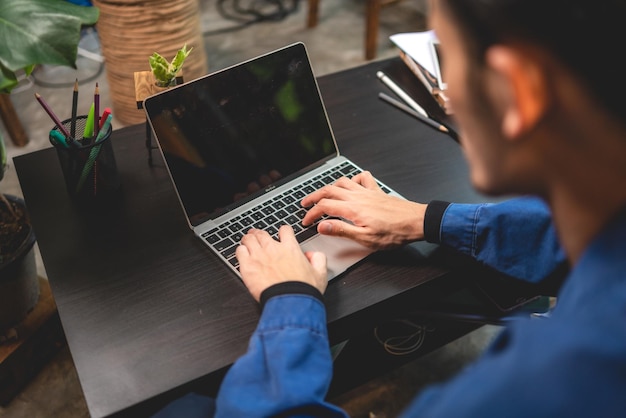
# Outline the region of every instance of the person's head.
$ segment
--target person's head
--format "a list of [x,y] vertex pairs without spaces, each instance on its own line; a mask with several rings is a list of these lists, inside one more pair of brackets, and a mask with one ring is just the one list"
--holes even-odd
[[[586,133],[581,127],[583,110],[594,109],[594,115],[588,119],[605,122],[606,118],[623,130],[626,119],[625,95],[626,91],[626,65],[621,53],[621,44],[626,38],[626,0],[443,0],[431,0],[431,24],[440,40],[451,106],[461,128],[461,137],[470,165],[473,184],[480,190],[492,194],[510,193],[543,193],[541,172],[546,163],[538,160],[540,147],[555,147],[558,141],[549,142],[549,138],[561,135]],[[554,149],[547,149],[546,158],[555,154]]]

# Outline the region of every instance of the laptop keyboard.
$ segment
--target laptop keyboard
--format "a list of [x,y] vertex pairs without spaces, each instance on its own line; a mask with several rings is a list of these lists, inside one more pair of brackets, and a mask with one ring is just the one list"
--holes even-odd
[[[252,228],[267,231],[272,237],[277,238],[278,229],[283,225],[287,224],[293,228],[298,242],[302,242],[317,234],[317,224],[329,216],[324,216],[312,225],[304,227],[301,222],[307,210],[300,205],[300,201],[307,195],[324,186],[332,183],[340,177],[346,177],[350,178],[361,172],[359,168],[347,161],[320,174],[311,179],[307,180],[287,191],[274,197],[204,233],[200,236],[213,247],[235,268],[239,270],[239,264],[235,252],[241,238]],[[381,184],[380,185],[387,194],[391,191]]]

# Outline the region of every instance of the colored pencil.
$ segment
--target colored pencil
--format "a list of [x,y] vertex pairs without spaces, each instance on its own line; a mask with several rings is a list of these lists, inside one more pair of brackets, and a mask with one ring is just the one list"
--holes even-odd
[[98,133],[100,126],[100,115],[99,111],[100,99],[99,87],[97,82],[96,81],[94,96],[94,124],[93,129],[94,129],[93,133],[95,137]]
[[70,134],[59,119],[39,93],[35,93],[35,97],[42,107],[50,117],[53,121],[59,130],[64,136],[68,138],[72,138]]
[[401,110],[432,127],[440,131],[445,133],[449,133],[449,130],[445,126],[434,120],[428,117],[425,117],[408,106],[392,98],[384,93],[380,92],[379,94],[379,98],[397,108]]

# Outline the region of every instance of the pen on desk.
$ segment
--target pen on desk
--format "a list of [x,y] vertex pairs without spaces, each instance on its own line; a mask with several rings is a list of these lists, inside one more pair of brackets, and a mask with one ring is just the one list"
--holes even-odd
[[388,87],[395,93],[408,105],[414,110],[419,113],[424,117],[428,117],[427,112],[418,104],[403,90],[386,75],[382,71],[378,71],[376,74],[379,79]]
[[379,98],[397,108],[416,118],[434,128],[440,131],[445,133],[449,133],[448,128],[436,121],[427,117],[425,117],[421,114],[415,111],[408,106],[381,92],[379,94]]
[[43,98],[39,93],[35,93],[35,97],[42,107],[53,121],[61,133],[70,140],[73,139],[63,124],[49,106]]
[[426,310],[422,311],[411,311],[411,315],[420,318],[443,320],[448,320],[472,323],[484,325],[485,324],[496,325],[503,326],[518,321],[523,318],[529,318],[522,314],[516,315],[493,316],[480,314],[440,311],[431,311]]
[[71,119],[70,136],[75,139],[76,129],[77,108],[78,98],[78,81],[77,77],[74,86],[72,98]]

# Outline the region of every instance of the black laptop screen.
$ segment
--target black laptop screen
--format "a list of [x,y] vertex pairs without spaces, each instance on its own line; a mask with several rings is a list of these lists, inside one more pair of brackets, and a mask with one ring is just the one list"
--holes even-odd
[[302,170],[337,154],[331,130],[303,44],[295,44],[288,47],[184,84],[147,99],[144,105],[178,193],[192,225],[221,214],[234,206],[289,180]]

